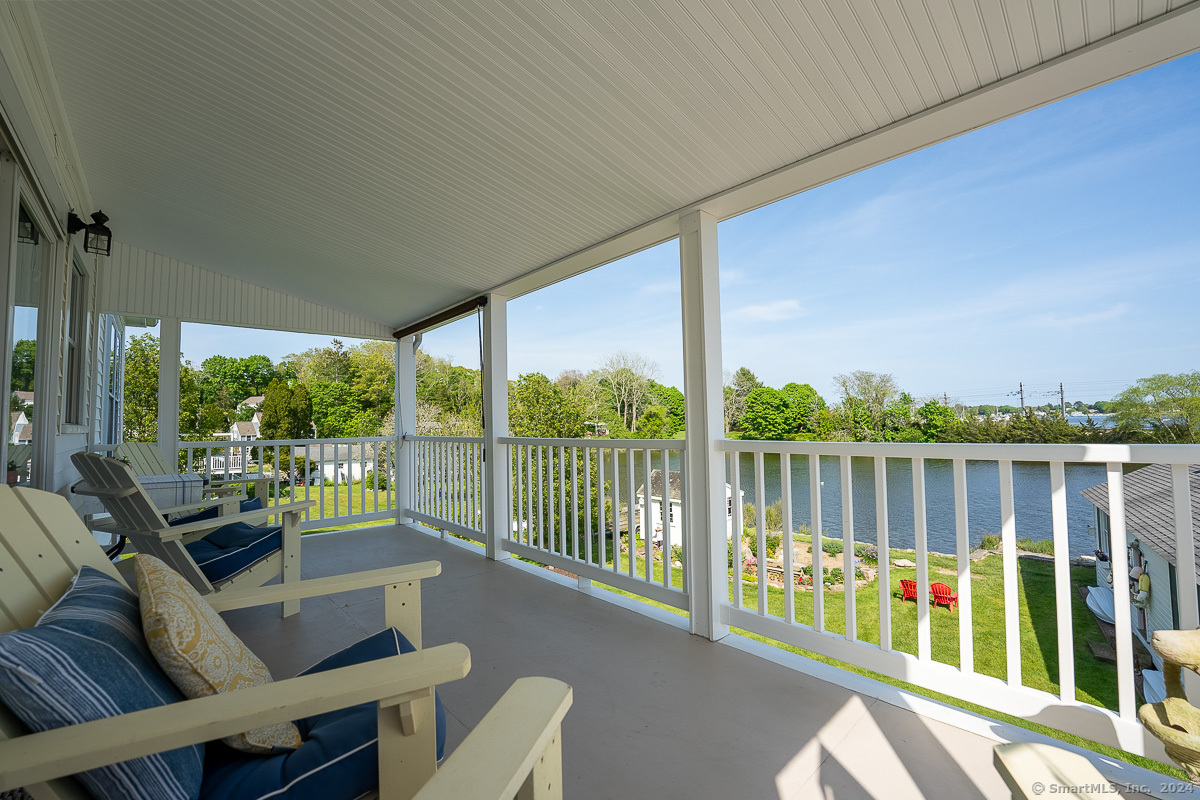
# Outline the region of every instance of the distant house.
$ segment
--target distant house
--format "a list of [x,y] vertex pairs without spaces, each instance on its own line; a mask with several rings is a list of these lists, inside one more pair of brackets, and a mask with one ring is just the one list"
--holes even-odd
[[308,461],[308,472],[310,476],[319,476],[328,481],[340,484],[360,480],[374,472],[375,466],[374,446],[370,443],[362,444],[316,444],[307,446],[305,454]]
[[12,444],[20,443],[22,431],[31,424],[23,411],[10,412],[9,441]]
[[31,391],[16,391],[13,392],[24,406],[28,406],[32,409],[35,404],[35,393]]
[[260,409],[265,397],[266,396],[259,395],[249,397],[240,402],[237,407],[239,411],[245,408],[249,408]]
[[254,421],[237,421],[233,423],[230,432],[230,441],[254,441],[258,439],[260,431],[258,427]]
[[20,444],[32,444],[34,431],[33,423],[26,423],[16,436],[15,443]]
[[[669,474],[669,496],[668,519],[670,527],[670,541],[672,545],[681,543],[683,538],[681,472],[673,469]],[[663,538],[662,509],[663,487],[662,469],[656,469],[651,471],[649,518],[648,527],[653,531],[652,540],[660,542]],[[733,503],[731,486],[726,482],[725,488],[727,531],[727,538],[733,538]],[[645,518],[646,506],[646,488],[644,483],[637,489],[638,525]],[[739,495],[739,503],[744,500],[744,490]]]
[[[1094,527],[1096,550],[1103,555],[1097,559],[1097,588],[1090,592],[1110,607],[1109,586],[1127,587],[1131,605],[1131,619],[1134,632],[1150,651],[1149,640],[1155,631],[1180,629],[1178,582],[1171,470],[1167,464],[1153,464],[1129,473],[1123,479],[1126,517],[1126,540],[1123,544],[1129,553],[1129,569],[1141,568],[1149,580],[1140,580],[1111,574],[1111,560],[1114,544],[1111,540],[1108,488],[1106,482],[1080,492],[1094,505]],[[1200,465],[1189,465],[1189,475],[1193,530],[1200,530]],[[1089,599],[1089,606],[1103,617],[1099,603]],[[1196,537],[1196,563],[1200,566],[1200,537]],[[1154,661],[1161,668],[1161,661],[1155,653]],[[1141,591],[1148,591],[1148,595],[1137,597]]]

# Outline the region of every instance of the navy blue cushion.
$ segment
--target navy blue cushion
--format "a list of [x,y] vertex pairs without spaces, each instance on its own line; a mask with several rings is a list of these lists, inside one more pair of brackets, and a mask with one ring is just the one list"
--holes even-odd
[[[144,641],[137,596],[119,581],[87,565],[80,570],[67,593],[30,628],[0,635],[0,698],[31,730],[42,731],[182,701],[183,697],[150,654]],[[197,798],[200,792],[204,745],[181,748],[91,770],[77,776],[93,795],[104,800],[126,798]]]
[[[221,505],[213,505],[201,511],[179,517],[168,522],[172,526],[180,525],[194,522],[217,518],[221,510]],[[261,509],[263,505],[261,498],[255,497],[240,501],[239,513]]]
[[[377,703],[367,703],[295,721],[305,741],[300,748],[289,752],[266,756],[244,754],[218,743],[209,743],[201,796],[205,800],[255,798],[270,797],[274,800],[350,800],[378,787]],[[415,651],[409,641],[394,629],[387,629],[342,650],[300,674],[310,674]],[[437,756],[443,758],[446,732],[445,711],[435,692]]]
[[208,580],[213,583],[229,578],[280,549],[282,545],[282,528],[278,526],[254,526],[247,523],[232,523],[216,530],[199,539],[184,546]]

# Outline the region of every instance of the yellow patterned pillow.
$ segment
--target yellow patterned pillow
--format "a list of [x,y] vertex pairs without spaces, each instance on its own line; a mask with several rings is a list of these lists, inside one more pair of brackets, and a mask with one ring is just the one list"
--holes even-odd
[[[267,666],[245,646],[204,599],[185,579],[159,559],[144,553],[135,556],[135,570],[144,634],[151,652],[167,674],[187,698],[197,698],[273,682]],[[259,728],[222,739],[229,746],[247,753],[269,754],[279,747],[296,748],[303,742],[294,723],[287,722]]]

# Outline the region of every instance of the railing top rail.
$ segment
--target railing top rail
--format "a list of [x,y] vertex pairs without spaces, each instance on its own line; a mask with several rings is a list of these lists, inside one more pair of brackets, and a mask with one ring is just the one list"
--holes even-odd
[[426,441],[433,442],[464,443],[481,444],[485,443],[485,439],[481,437],[434,436],[418,435],[403,435],[403,441]]
[[674,450],[681,451],[685,449],[685,439],[621,439],[599,438],[543,438],[521,437],[498,437],[499,443],[513,445],[556,446],[564,446],[629,449]]
[[244,440],[233,441],[227,440],[203,441],[197,441],[179,440],[177,449],[212,447],[232,447],[236,448],[247,447],[285,445],[306,446],[341,444],[353,444],[395,441],[395,437],[388,436],[378,437],[370,437],[307,439],[280,440],[266,439]]
[[1135,464],[1154,463],[1200,463],[1200,445],[1134,444],[1045,444],[871,443],[849,442],[737,440],[717,439],[714,444],[718,451],[803,455],[822,455],[938,459],[999,460],[1044,462],[1121,463]]

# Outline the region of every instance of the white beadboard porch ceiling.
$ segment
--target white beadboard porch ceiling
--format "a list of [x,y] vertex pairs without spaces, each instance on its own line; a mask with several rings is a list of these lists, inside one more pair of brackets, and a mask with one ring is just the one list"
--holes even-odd
[[648,0],[401,2],[182,2],[37,2],[37,13],[92,197],[121,241],[388,324],[406,323],[697,201],[1128,29],[1187,3],[1168,0],[806,0]]

